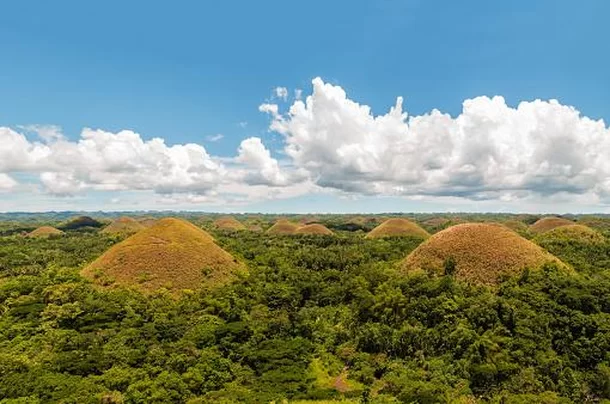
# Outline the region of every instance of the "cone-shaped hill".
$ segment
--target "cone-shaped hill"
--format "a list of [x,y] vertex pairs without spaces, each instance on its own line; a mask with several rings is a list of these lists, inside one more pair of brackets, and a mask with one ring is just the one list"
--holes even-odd
[[391,218],[382,223],[369,232],[365,238],[402,237],[415,237],[426,238],[430,237],[429,233],[418,225],[406,219],[400,218]]
[[242,267],[231,255],[215,244],[213,238],[206,232],[185,220],[170,218],[158,220],[152,227],[142,230],[114,246],[83,270],[82,274],[105,285],[114,283],[119,286],[134,287],[142,291],[152,291],[164,287],[172,291],[187,289],[196,289],[202,286],[213,286],[224,283],[231,279],[234,273]]
[[103,229],[102,228],[101,233],[110,234],[130,234],[135,233],[145,228],[141,223],[132,218],[128,217],[122,217],[115,220]]
[[77,230],[87,228],[100,228],[104,226],[104,223],[101,222],[88,216],[80,216],[72,219],[58,227],[62,230]]
[[434,235],[416,248],[402,263],[402,269],[406,271],[413,271],[422,270],[440,275],[452,272],[458,279],[477,284],[492,285],[498,284],[502,276],[516,274],[525,268],[537,269],[546,263],[553,262],[567,269],[565,265],[555,257],[537,245],[526,239],[504,226],[497,224],[471,223],[453,226]]
[[38,228],[27,234],[27,237],[35,237],[40,238],[60,235],[65,233],[64,232],[53,227],[49,226],[43,226]]
[[538,235],[535,239],[535,241],[543,245],[547,243],[558,242],[564,243],[567,242],[573,242],[583,244],[600,244],[605,242],[605,239],[603,235],[597,231],[586,226],[575,224],[560,226]]
[[546,217],[540,219],[530,226],[530,230],[535,233],[543,233],[545,232],[561,226],[572,225],[576,223],[572,221],[567,219],[557,217],[550,216]]
[[234,218],[229,216],[223,217],[216,219],[213,224],[216,228],[220,230],[231,231],[235,231],[246,230],[246,226]]
[[143,217],[136,220],[142,225],[142,226],[147,228],[152,226],[157,223],[158,220],[154,218],[150,217]]
[[289,221],[285,219],[280,219],[272,226],[267,230],[267,234],[294,234],[299,227],[299,225],[295,223]]
[[295,233],[298,234],[324,235],[333,235],[333,232],[330,230],[325,226],[324,225],[315,223],[316,224],[308,224],[298,228]]

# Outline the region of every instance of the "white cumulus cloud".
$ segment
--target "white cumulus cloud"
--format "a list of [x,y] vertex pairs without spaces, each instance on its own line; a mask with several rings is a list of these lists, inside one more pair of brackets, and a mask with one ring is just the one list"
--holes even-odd
[[387,114],[374,116],[369,107],[351,100],[341,87],[328,84],[317,78],[313,80],[313,93],[304,101],[296,100],[286,113],[280,113],[278,105],[264,103],[259,109],[272,115],[270,129],[284,135],[286,153],[292,160],[296,168],[306,170],[319,186],[361,194],[457,196],[472,199],[524,198],[532,195],[547,196],[560,194],[589,195],[593,198],[607,199],[610,187],[610,131],[603,122],[584,117],[575,108],[562,105],[555,100],[524,102],[513,108],[507,105],[502,97],[479,97],[464,101],[461,114],[454,118],[437,110],[421,116],[409,116],[403,109],[401,96]]
[[288,89],[285,87],[276,87],[274,90],[274,96],[284,101],[286,101],[288,97]]

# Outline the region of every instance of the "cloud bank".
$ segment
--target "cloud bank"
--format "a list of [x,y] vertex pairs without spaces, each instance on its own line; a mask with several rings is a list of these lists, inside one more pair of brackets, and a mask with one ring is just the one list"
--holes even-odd
[[[481,97],[465,100],[460,115],[453,117],[436,109],[422,116],[410,116],[403,108],[401,96],[386,114],[374,116],[370,107],[351,100],[343,89],[316,78],[310,95],[303,98],[302,90],[294,90],[295,96],[286,109],[270,102],[259,105],[259,111],[270,116],[269,131],[281,134],[283,141],[281,153],[275,158],[259,137],[249,137],[241,142],[234,156],[210,156],[204,145],[192,143],[168,146],[161,138],[146,139],[137,133],[125,130],[117,133],[85,128],[77,141],[68,140],[57,127],[34,125],[17,128],[0,127],[0,192],[6,194],[25,187],[61,197],[96,191],[153,191],[167,201],[184,201],[195,204],[216,203],[248,203],[267,199],[288,198],[315,192],[332,192],[350,196],[373,195],[425,198],[457,197],[466,200],[496,200],[503,201],[572,199],[593,204],[609,204],[610,193],[610,131],[602,120],[593,120],[554,100],[522,102],[515,107],[508,106],[502,97]],[[274,97],[286,103],[290,92],[284,87],[276,87]],[[21,178],[34,178],[33,183],[22,183]]]

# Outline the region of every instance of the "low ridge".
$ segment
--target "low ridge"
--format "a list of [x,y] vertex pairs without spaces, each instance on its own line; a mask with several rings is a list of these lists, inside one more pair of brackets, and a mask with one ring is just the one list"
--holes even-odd
[[382,223],[369,232],[365,238],[402,237],[406,237],[411,236],[416,237],[427,238],[430,236],[428,232],[415,223],[403,218],[391,218]]
[[572,221],[567,219],[552,216],[548,216],[540,219],[530,226],[530,230],[535,233],[543,233],[545,232],[561,226],[572,225],[576,223]]
[[308,224],[300,227],[296,230],[295,234],[302,234],[323,235],[333,235],[334,233],[325,226],[321,224],[315,223],[313,224]]
[[64,232],[53,227],[49,226],[43,226],[34,230],[26,235],[28,237],[38,237],[38,238],[64,234]]
[[101,230],[101,233],[110,234],[130,234],[135,233],[145,228],[141,223],[132,218],[128,217],[120,217],[112,222],[107,226]]
[[181,219],[164,218],[151,227],[140,231],[112,247],[105,253],[83,270],[83,275],[105,285],[110,283],[120,286],[134,287],[142,291],[153,291],[163,287],[175,292],[184,289],[196,289],[202,286],[213,286],[227,282],[241,266],[230,254],[217,245],[209,234],[191,223]]
[[502,225],[490,223],[470,223],[453,226],[434,235],[415,249],[402,263],[403,270],[408,271],[422,270],[440,275],[452,273],[459,279],[477,284],[494,285],[499,283],[502,276],[516,274],[525,268],[536,269],[549,262],[556,263],[563,267],[567,268],[561,261],[535,244]]
[[230,216],[225,216],[227,217],[222,217],[215,220],[213,224],[218,230],[235,231],[246,230],[246,226],[234,218]]
[[272,226],[267,230],[267,234],[294,234],[299,227],[299,225],[295,223],[289,221],[285,219],[280,219]]

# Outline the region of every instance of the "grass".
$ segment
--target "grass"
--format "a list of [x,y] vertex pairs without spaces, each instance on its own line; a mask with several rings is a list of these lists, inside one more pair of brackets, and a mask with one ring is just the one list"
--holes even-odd
[[157,219],[149,217],[143,217],[145,218],[140,218],[136,220],[143,226],[147,228],[150,227],[152,227],[157,221]]
[[534,269],[541,268],[545,263],[553,262],[567,268],[564,264],[545,250],[502,225],[489,223],[471,223],[453,226],[434,235],[413,251],[402,263],[402,269],[406,271],[423,270],[437,275],[454,274],[458,279],[477,284],[492,285],[498,284],[504,276],[517,274],[525,268]]
[[132,218],[128,217],[122,217],[115,220],[103,229],[102,228],[101,233],[110,234],[130,234],[135,233],[145,228],[141,223]]
[[423,238],[427,238],[430,236],[428,232],[415,223],[406,219],[398,218],[392,218],[387,220],[369,232],[365,237],[367,238],[400,237],[401,236],[414,236]]
[[64,234],[64,232],[53,227],[49,226],[43,226],[38,228],[27,234],[27,237],[47,237],[51,236]]
[[144,229],[112,247],[100,257],[83,270],[82,275],[104,284],[111,278],[114,286],[132,287],[147,292],[165,288],[173,292],[185,289],[196,289],[202,286],[214,286],[227,282],[241,266],[231,255],[215,244],[214,239],[207,233],[189,222],[179,219],[168,218],[159,220],[153,227]]
[[295,233],[298,234],[303,234],[324,235],[333,235],[333,232],[330,230],[325,226],[324,225],[315,223],[316,224],[309,224],[302,226],[297,229]]
[[245,230],[246,226],[234,218],[230,216],[225,216],[227,217],[222,217],[215,220],[213,224],[217,229],[221,230],[232,231],[236,231]]
[[558,217],[551,216],[545,217],[540,219],[530,226],[530,230],[535,233],[543,233],[561,226],[571,225],[575,224],[573,221]]
[[297,224],[284,219],[280,219],[272,226],[267,230],[267,234],[295,234],[296,231],[300,226]]
[[76,230],[84,228],[100,228],[104,226],[104,223],[101,222],[88,216],[79,216],[69,220],[60,226],[58,227],[63,230]]

